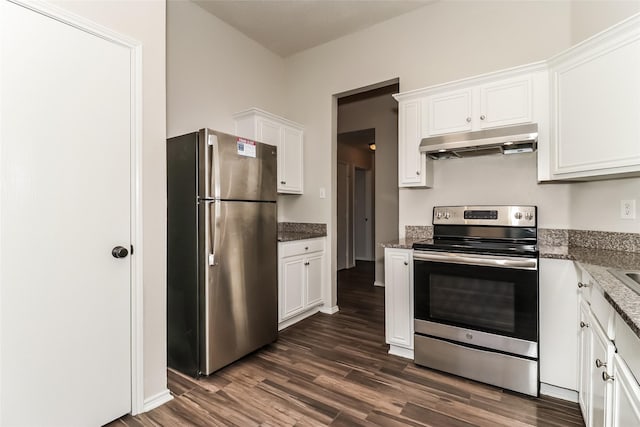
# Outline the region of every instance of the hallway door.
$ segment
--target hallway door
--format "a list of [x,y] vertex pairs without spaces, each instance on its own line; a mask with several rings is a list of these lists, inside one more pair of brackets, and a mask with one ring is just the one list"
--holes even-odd
[[131,48],[34,10],[2,0],[2,48],[0,171],[0,424],[10,426],[36,426],[101,425],[129,412],[131,408],[131,213],[132,73]]

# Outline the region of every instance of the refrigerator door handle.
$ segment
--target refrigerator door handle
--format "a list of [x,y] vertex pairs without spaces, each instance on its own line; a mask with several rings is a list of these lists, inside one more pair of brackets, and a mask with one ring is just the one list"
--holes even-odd
[[218,200],[220,199],[220,176],[219,153],[219,149],[218,136],[212,133],[207,133],[207,145],[210,149],[210,154],[207,163],[209,170],[207,195]]
[[218,258],[216,257],[217,249],[219,245],[219,235],[220,207],[220,203],[215,201],[210,204],[210,208],[213,212],[210,213],[209,218],[210,222],[209,227],[209,237],[211,244],[211,252],[208,256],[208,262],[209,266],[214,266],[218,264]]

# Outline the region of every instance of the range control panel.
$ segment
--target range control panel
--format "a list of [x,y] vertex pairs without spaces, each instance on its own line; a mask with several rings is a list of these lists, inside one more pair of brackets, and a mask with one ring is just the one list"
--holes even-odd
[[433,212],[433,225],[489,225],[500,226],[531,227],[536,226],[537,222],[536,210],[536,206],[525,206],[520,205],[516,206],[435,206]]

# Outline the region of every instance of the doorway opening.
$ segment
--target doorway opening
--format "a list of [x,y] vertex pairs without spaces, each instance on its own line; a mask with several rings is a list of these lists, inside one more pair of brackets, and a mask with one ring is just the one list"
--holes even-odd
[[379,243],[398,238],[397,140],[398,130],[397,102],[391,95],[399,91],[398,79],[392,81],[339,95],[337,100],[336,199],[337,218],[336,231],[337,248],[336,253],[338,306],[340,303],[340,287],[351,277],[357,275],[359,284],[370,287],[384,284],[384,252]]

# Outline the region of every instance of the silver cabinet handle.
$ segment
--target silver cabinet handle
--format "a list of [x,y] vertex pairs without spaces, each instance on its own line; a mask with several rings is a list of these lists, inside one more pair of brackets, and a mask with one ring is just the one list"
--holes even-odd
[[577,288],[584,288],[589,287],[589,284],[581,283],[583,282],[578,282],[577,286],[579,287]]
[[485,120],[486,118],[486,116],[485,115],[481,115],[480,118],[480,120]]
[[590,326],[589,323],[585,323],[584,321],[580,321],[580,327],[583,328],[587,327],[588,328]]
[[609,380],[613,381],[616,379],[611,375],[610,375],[605,371],[602,372],[602,377],[603,381],[609,381]]
[[596,359],[595,361],[595,365],[597,368],[606,367],[607,365],[607,364],[602,362],[600,359]]
[[470,123],[472,119],[471,117],[467,117],[466,120],[467,123]]
[[414,251],[414,260],[423,261],[429,261],[445,263],[461,264],[518,269],[527,270],[536,270],[538,264],[537,259],[492,256],[488,255],[479,255],[452,253],[447,253],[424,251]]

